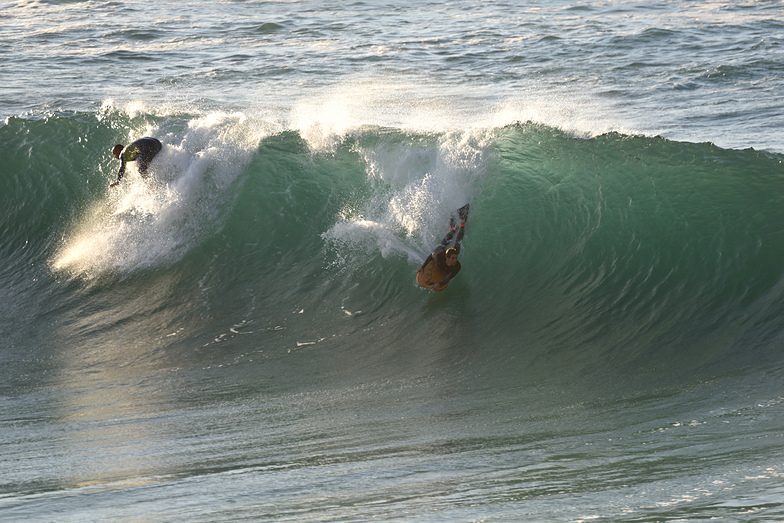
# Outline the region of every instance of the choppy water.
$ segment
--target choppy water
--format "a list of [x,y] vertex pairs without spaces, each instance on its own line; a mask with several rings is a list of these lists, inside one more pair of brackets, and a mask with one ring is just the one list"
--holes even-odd
[[[784,278],[782,10],[778,3],[491,3],[155,2],[7,2],[0,11],[1,110],[0,329],[1,521],[682,521],[779,521],[784,519],[784,357]],[[457,278],[442,294],[416,288],[414,272],[444,233],[451,212],[468,201],[472,208]],[[133,168],[118,188],[108,190],[118,167],[108,148],[149,134],[165,143],[145,182]]]

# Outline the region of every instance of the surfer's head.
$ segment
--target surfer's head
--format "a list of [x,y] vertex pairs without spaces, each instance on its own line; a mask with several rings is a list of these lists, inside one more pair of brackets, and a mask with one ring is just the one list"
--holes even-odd
[[453,248],[446,249],[445,256],[446,263],[449,267],[455,265],[457,261],[458,253],[457,249]]
[[118,159],[120,158],[120,154],[122,151],[124,147],[122,144],[117,144],[113,147],[112,152],[113,156]]

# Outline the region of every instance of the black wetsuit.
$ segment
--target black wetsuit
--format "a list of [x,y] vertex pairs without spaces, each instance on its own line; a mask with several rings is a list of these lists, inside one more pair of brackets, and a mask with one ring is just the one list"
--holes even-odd
[[150,163],[157,153],[161,151],[162,145],[160,141],[155,138],[146,137],[135,141],[130,144],[123,149],[120,155],[121,163],[117,179],[119,183],[125,172],[126,162],[137,161],[139,173],[145,175]]
[[447,284],[457,275],[461,268],[459,260],[451,267],[446,264],[446,258],[445,253],[447,246],[456,234],[454,248],[458,254],[460,253],[461,243],[465,233],[465,220],[467,219],[468,205],[466,205],[457,212],[463,212],[466,214],[460,216],[462,222],[457,227],[453,218],[449,231],[431,255],[429,255],[419,270],[423,270],[435,257],[435,263],[437,267],[442,273],[446,273],[446,275],[438,284],[443,287]]
[[[448,283],[457,275],[461,268],[460,262],[458,261],[452,266],[447,265],[445,253],[446,249],[444,244],[440,244],[431,255],[430,254],[421,267],[423,270],[430,262],[434,260],[437,267],[441,272],[447,274],[438,284],[442,286],[446,285]],[[459,242],[455,248],[459,251]]]

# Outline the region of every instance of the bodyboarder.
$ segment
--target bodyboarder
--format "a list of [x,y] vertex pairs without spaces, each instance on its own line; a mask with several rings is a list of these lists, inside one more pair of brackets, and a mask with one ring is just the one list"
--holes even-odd
[[[457,258],[461,247],[460,243],[464,235],[469,206],[467,205],[458,210],[460,221],[459,225],[451,224],[450,230],[433,252],[427,258],[417,272],[417,284],[435,291],[440,291],[447,287],[450,282],[460,271],[461,265]],[[453,238],[455,238],[454,247],[446,248]]]

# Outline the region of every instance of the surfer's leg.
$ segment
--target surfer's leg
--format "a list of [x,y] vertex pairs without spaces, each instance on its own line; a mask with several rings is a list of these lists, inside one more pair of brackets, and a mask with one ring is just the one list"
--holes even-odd
[[469,204],[466,204],[457,211],[460,223],[456,228],[453,221],[452,229],[453,233],[457,228],[457,236],[455,240],[455,248],[459,254],[461,246],[460,242],[461,242],[465,233],[465,224],[467,220],[469,209]]
[[138,164],[138,170],[141,175],[146,178],[150,160],[146,158],[141,158],[141,157],[137,160]]
[[455,225],[456,225],[454,217],[450,217],[450,230],[442,240],[440,244],[445,247],[447,246],[454,236],[456,231]]
[[144,142],[137,160],[139,173],[144,177],[146,177],[149,165],[153,159],[162,149],[162,144],[157,140],[152,139]]
[[[457,250],[458,254],[459,254],[461,246],[460,242],[461,242],[464,236],[465,230],[464,224],[462,224],[458,227],[459,231],[457,233],[457,238],[456,236],[454,248]],[[452,234],[454,234],[454,231],[451,231]]]
[[445,247],[448,245],[454,236],[455,232],[454,230],[450,230],[447,234],[443,239],[440,244],[441,245]]

